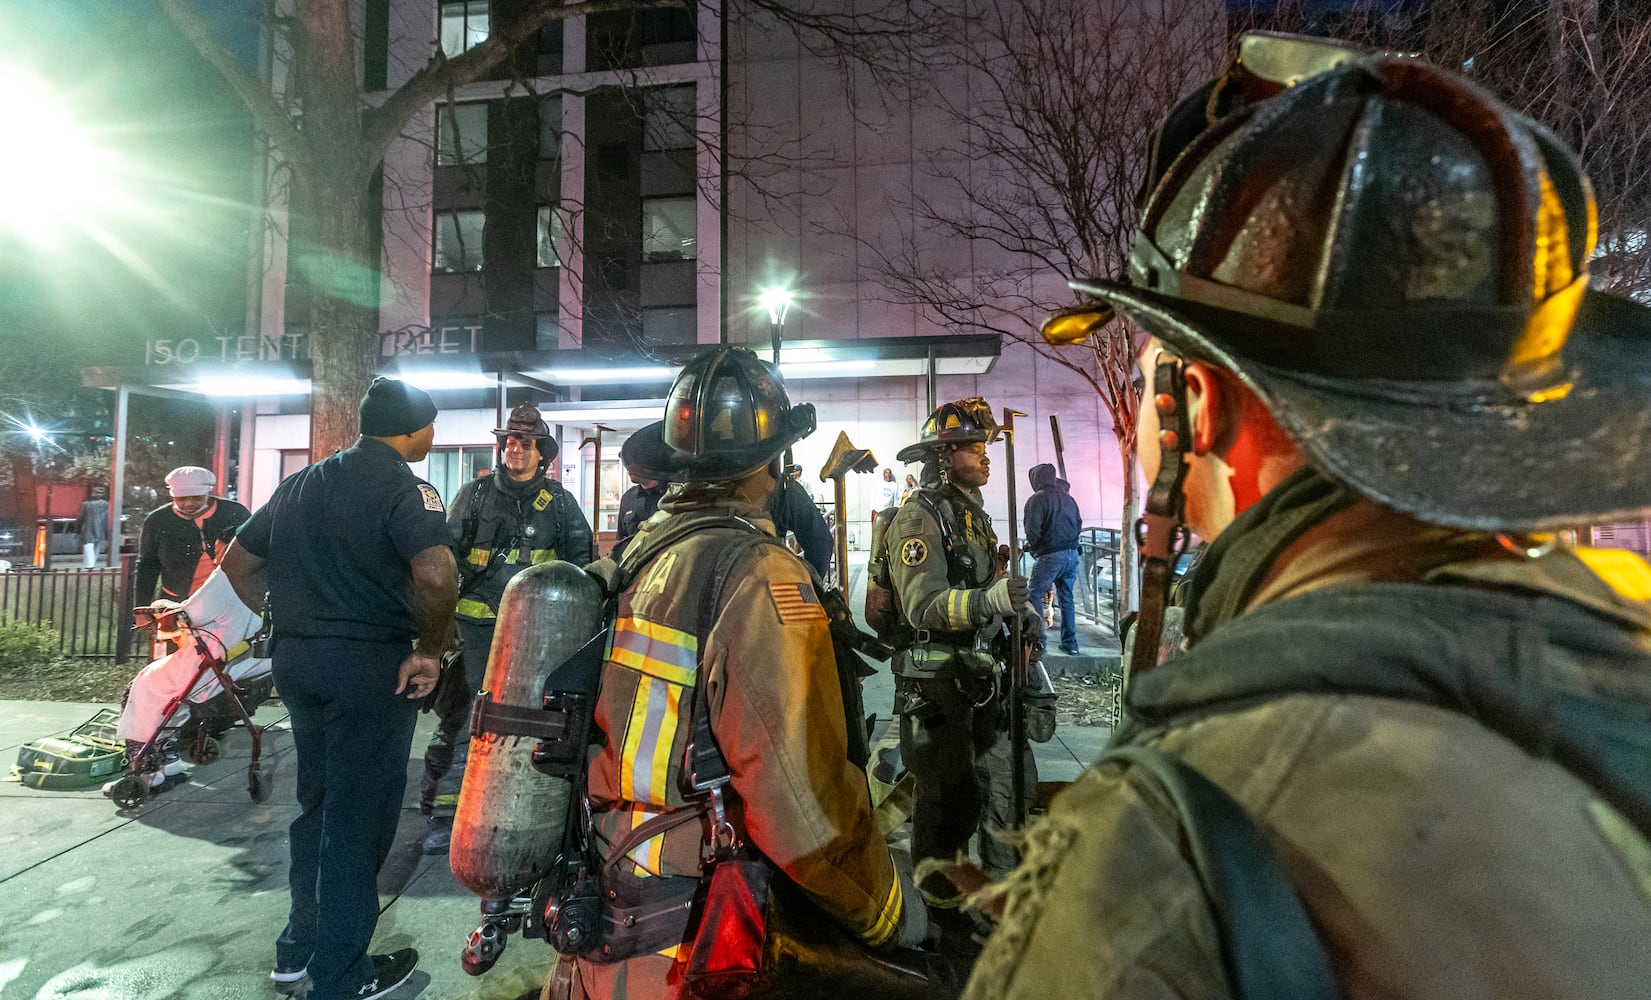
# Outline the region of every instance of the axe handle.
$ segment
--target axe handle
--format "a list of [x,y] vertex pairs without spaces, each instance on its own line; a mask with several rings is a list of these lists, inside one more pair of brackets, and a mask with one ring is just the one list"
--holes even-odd
[[1057,414],[1051,414],[1049,418],[1051,427],[1053,443],[1057,462],[1058,473],[1061,479],[1068,479],[1064,459],[1064,445]]
[[834,494],[835,521],[834,526],[834,543],[837,581],[838,588],[846,595],[849,587],[847,560],[846,488],[844,475],[840,474],[832,478]]

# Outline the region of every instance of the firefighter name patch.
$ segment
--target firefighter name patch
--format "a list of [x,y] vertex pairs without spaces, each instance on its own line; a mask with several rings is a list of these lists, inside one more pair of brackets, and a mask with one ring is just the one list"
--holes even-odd
[[824,622],[829,620],[811,584],[804,582],[770,582],[769,588],[781,621],[787,623]]
[[444,505],[438,492],[432,485],[420,483],[418,487],[425,510],[441,513],[445,511]]
[[928,552],[926,544],[922,539],[912,538],[904,541],[901,545],[900,555],[902,563],[909,567],[917,567],[922,565],[926,560]]

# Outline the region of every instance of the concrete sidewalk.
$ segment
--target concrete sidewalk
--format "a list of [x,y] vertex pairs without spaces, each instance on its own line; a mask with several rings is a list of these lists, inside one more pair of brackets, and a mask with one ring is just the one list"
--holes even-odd
[[[266,804],[252,804],[244,786],[250,744],[243,729],[227,734],[221,759],[195,768],[189,782],[123,813],[95,789],[71,792],[33,790],[13,780],[0,782],[0,1000],[240,1000],[275,996],[266,977],[288,905],[286,827],[295,816],[291,738],[279,703],[261,709],[257,721],[274,726],[265,736],[264,767],[277,784]],[[419,969],[396,999],[534,998],[555,955],[545,943],[513,937],[498,966],[480,979],[465,976],[457,955],[477,921],[477,900],[454,880],[444,856],[421,857],[415,844],[424,827],[416,809],[416,775],[433,716],[424,715],[408,763],[409,785],[398,842],[379,880],[382,910],[374,951],[416,946],[422,955]],[[0,759],[8,769],[21,742],[69,731],[103,705],[0,701]],[[1099,752],[1108,732],[1103,728],[1070,727],[1036,750],[1043,780],[1070,780]],[[884,665],[866,692],[870,711],[875,689],[893,690]]]

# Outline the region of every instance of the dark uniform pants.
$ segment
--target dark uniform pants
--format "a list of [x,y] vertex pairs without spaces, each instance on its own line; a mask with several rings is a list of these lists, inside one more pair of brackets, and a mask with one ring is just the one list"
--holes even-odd
[[[1004,878],[1017,865],[1017,851],[1001,836],[1025,818],[1013,816],[1011,756],[1006,709],[996,694],[987,700],[991,681],[896,677],[897,702],[905,709],[900,718],[900,742],[903,761],[916,779],[913,813],[912,852],[914,860],[929,858],[951,859],[966,848],[978,829],[981,866],[993,878]],[[1029,749],[1022,758],[1028,802],[1036,792],[1036,766]]]
[[418,703],[395,693],[398,668],[411,650],[410,643],[283,637],[273,658],[273,674],[290,715],[297,756],[297,798],[302,812],[289,828],[291,906],[288,924],[277,942],[277,965],[284,969],[307,968],[314,985],[310,1000],[332,1000],[372,977],[373,967],[367,953],[379,914],[377,875],[393,843],[404,791]]
[[467,726],[474,697],[484,683],[485,671],[495,629],[495,621],[478,622],[465,619],[456,619],[463,651],[464,695],[437,705],[438,721],[424,754],[420,785],[419,805],[421,814],[451,817],[454,813],[468,758],[469,740]]

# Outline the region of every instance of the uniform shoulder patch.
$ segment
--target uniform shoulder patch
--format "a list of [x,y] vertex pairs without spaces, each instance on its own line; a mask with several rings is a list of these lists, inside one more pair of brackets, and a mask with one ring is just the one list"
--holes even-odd
[[908,567],[919,567],[925,563],[928,553],[927,544],[920,538],[909,538],[902,542],[900,548],[900,557],[902,564]]
[[418,488],[424,508],[429,511],[444,513],[445,509],[443,502],[437,490],[431,485],[424,483],[419,483]]
[[769,582],[769,589],[781,621],[785,623],[827,622],[829,619],[811,583],[805,582]]

